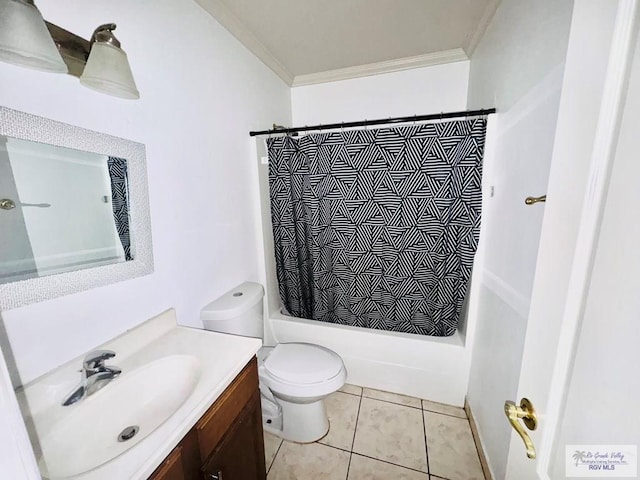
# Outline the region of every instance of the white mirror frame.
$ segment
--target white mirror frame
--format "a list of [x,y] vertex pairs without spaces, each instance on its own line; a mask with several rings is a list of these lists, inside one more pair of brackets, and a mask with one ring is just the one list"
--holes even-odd
[[0,135],[57,146],[124,158],[128,166],[130,231],[135,249],[134,258],[130,261],[8,283],[0,284],[0,311],[12,309],[149,274],[153,272],[153,259],[145,149],[143,144],[96,132],[0,106]]

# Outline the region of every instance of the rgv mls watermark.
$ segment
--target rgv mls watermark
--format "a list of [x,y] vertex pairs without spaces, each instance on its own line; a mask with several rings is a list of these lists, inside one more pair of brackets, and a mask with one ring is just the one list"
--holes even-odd
[[566,445],[565,452],[566,477],[582,477],[603,478],[607,477],[626,478],[637,478],[638,461],[637,456],[637,445]]

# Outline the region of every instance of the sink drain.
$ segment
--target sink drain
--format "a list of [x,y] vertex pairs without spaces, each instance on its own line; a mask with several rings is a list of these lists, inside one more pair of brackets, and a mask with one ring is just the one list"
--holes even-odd
[[120,442],[124,442],[129,440],[135,436],[138,432],[140,427],[136,426],[129,426],[124,429],[118,436],[118,441]]

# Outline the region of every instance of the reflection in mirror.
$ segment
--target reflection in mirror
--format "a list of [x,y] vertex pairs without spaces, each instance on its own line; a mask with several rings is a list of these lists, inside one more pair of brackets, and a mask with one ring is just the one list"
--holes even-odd
[[19,307],[150,274],[154,271],[145,152],[143,144],[74,126],[0,106],[0,311]]
[[0,135],[0,246],[0,279],[2,283],[132,260],[127,193],[128,188],[126,159],[23,140]]

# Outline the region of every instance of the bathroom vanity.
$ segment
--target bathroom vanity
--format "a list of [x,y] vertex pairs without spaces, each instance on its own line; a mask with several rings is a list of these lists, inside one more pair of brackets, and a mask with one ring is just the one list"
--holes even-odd
[[122,373],[98,390],[67,406],[62,403],[86,381],[87,356],[83,355],[37,379],[16,392],[22,407],[42,476],[50,480],[203,480],[264,480],[266,476],[256,353],[262,344],[261,340],[177,326],[175,310],[171,309],[98,347],[88,357],[109,350],[117,355],[109,357],[105,366]]
[[151,476],[149,480],[195,480],[204,478],[208,480],[242,480],[265,479],[266,475],[258,382],[257,362],[255,356],[232,383],[175,448]]

